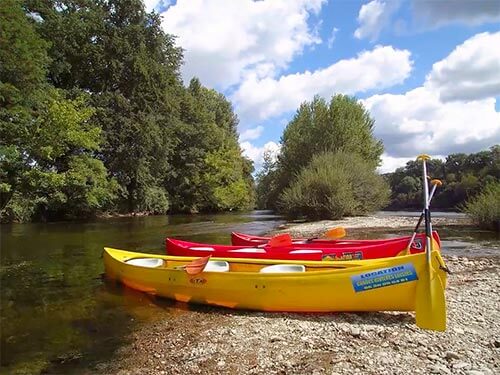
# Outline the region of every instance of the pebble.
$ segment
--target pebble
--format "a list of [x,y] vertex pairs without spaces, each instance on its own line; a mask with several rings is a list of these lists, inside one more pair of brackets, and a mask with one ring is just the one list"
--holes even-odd
[[451,351],[447,351],[449,352],[446,352],[445,357],[447,360],[460,359],[460,356],[456,353]]
[[433,361],[437,361],[439,360],[439,356],[435,354],[431,354],[427,355],[427,357],[428,359]]
[[459,361],[461,362],[456,362],[452,365],[453,369],[462,369],[470,366],[470,364],[466,362],[463,362]]
[[354,337],[359,337],[361,334],[361,332],[359,328],[357,327],[352,327],[350,331],[351,335]]

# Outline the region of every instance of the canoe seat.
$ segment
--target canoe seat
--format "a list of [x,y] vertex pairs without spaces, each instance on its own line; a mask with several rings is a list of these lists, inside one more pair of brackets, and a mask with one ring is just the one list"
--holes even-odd
[[163,260],[158,258],[136,258],[134,259],[130,259],[125,262],[129,264],[136,266],[153,268],[160,267],[164,264]]
[[229,270],[229,263],[226,261],[209,261],[203,270],[205,272],[228,272]]
[[264,267],[258,272],[263,273],[286,273],[301,272],[305,272],[305,266],[303,265],[287,264],[278,264],[276,265],[275,265]]

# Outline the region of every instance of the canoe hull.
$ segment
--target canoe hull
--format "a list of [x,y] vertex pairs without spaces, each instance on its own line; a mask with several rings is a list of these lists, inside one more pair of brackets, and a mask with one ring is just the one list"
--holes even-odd
[[[402,236],[400,237],[385,239],[358,240],[350,239],[336,239],[336,240],[321,238],[313,239],[309,240],[305,238],[295,238],[291,240],[295,244],[303,244],[323,246],[325,247],[330,246],[336,247],[337,246],[354,246],[354,247],[358,246],[375,245],[393,242],[396,241],[404,241],[409,242],[412,236]],[[231,232],[231,242],[233,246],[254,246],[265,245],[272,237],[259,236],[247,234],[239,232]],[[421,233],[416,236],[416,240],[412,245],[412,249],[417,251],[422,249],[422,244],[425,244],[425,234]],[[436,242],[440,245],[440,239],[438,234],[435,230],[432,235]]]
[[[107,277],[117,280],[134,289],[183,302],[213,305],[237,309],[268,311],[312,312],[355,311],[415,311],[415,294],[419,276],[426,266],[425,253],[380,260],[343,262],[303,262],[308,271],[302,273],[286,274],[267,274],[255,272],[266,265],[276,264],[276,261],[249,259],[226,259],[231,265],[231,272],[203,272],[192,277],[182,270],[171,268],[172,265],[188,261],[194,258],[186,258],[134,253],[105,248],[104,259]],[[135,267],[124,262],[137,257],[151,257],[164,259],[166,266],[159,268]],[[440,264],[444,264],[439,253],[435,251],[431,256],[438,270]],[[446,273],[439,271],[439,278],[446,279]],[[296,264],[297,262],[278,261],[282,264]],[[392,283],[395,279],[396,283],[383,286],[375,283]],[[380,279],[373,282],[367,279],[376,277]],[[369,281],[370,285],[363,284],[363,279]]]
[[[386,242],[371,244],[350,245],[346,246],[341,245],[307,244],[293,244],[292,246],[274,247],[267,245],[255,246],[251,247],[245,246],[235,246],[207,244],[184,241],[175,239],[166,238],[166,250],[167,254],[177,256],[184,256],[201,257],[210,255],[216,257],[270,259],[325,261],[338,260],[352,260],[373,259],[391,257],[397,256],[406,253],[409,239],[405,238],[397,239]],[[419,241],[420,245],[418,249],[414,248],[410,249],[410,253],[423,252],[425,248],[424,243]],[[434,241],[434,248],[439,248],[438,242]]]

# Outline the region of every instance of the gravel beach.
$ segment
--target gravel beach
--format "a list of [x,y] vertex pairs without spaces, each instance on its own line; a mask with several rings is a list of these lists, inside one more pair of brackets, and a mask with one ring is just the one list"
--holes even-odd
[[[500,374],[500,257],[474,258],[447,256],[445,260],[451,271],[446,292],[448,311],[448,327],[446,332],[440,333],[421,330],[415,325],[413,313],[347,313],[313,314],[263,313],[230,310],[200,306],[190,306],[167,320],[144,324],[131,334],[127,344],[121,348],[109,362],[99,364],[91,373],[116,374],[372,374],[460,374],[475,375]],[[314,235],[328,228],[341,225],[350,228],[380,227],[397,228],[404,226],[400,219],[408,219],[408,226],[414,226],[415,218],[388,219],[374,218],[351,218],[341,222],[324,222],[287,225],[287,231],[303,236]]]

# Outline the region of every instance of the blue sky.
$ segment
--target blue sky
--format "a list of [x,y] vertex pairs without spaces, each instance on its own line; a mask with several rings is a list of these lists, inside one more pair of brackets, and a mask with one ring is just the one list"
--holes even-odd
[[146,7],[162,14],[164,31],[177,36],[178,43],[185,49],[182,74],[186,83],[194,76],[199,77],[203,84],[224,93],[231,102],[240,119],[240,144],[244,152],[259,168],[264,151],[278,153],[281,133],[301,102],[311,99],[317,94],[329,99],[335,93],[353,94],[364,104],[375,120],[375,136],[384,142],[385,150],[380,171],[391,171],[423,151],[439,158],[454,152],[477,152],[500,142],[500,0],[377,0],[369,1],[347,0],[209,0],[146,0]]

